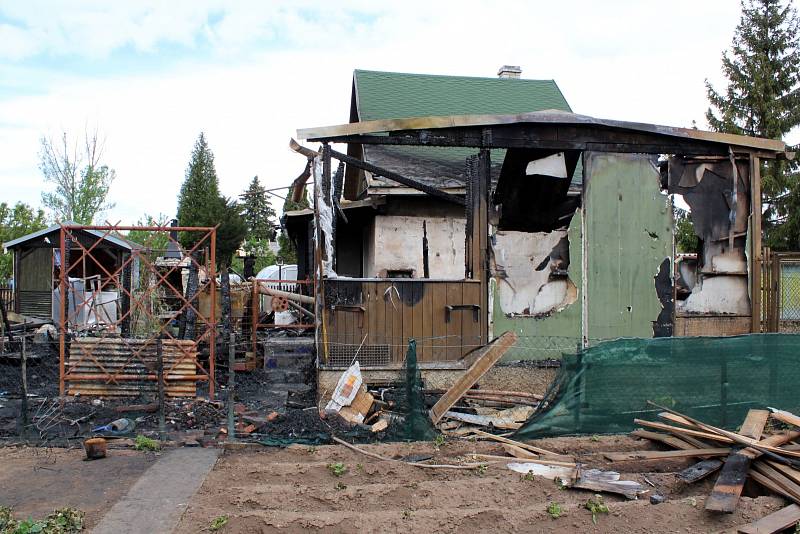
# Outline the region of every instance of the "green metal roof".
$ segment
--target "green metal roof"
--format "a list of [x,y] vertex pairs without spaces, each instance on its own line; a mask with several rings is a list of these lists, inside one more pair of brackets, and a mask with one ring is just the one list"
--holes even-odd
[[358,117],[359,121],[430,116],[481,114],[510,114],[551,109],[566,111],[572,111],[554,80],[511,79],[401,73],[355,70],[354,75],[354,87],[356,94]]
[[[354,70],[351,122],[431,116],[490,114],[511,114],[549,110],[572,111],[554,80],[536,80],[400,73],[362,70]],[[363,156],[365,160],[435,187],[463,187],[465,158],[476,151],[464,148],[383,146],[363,146]],[[348,169],[345,193],[347,198],[357,199],[357,175]],[[492,150],[492,175],[496,180],[505,154],[505,150]],[[395,187],[396,183],[378,178],[382,186]]]

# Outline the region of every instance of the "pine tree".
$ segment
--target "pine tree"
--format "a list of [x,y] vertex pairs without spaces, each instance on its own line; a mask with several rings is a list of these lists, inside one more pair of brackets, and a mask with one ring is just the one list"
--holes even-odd
[[[785,5],[781,0],[741,0],[742,15],[734,34],[731,49],[722,54],[722,69],[728,83],[724,92],[719,92],[706,80],[707,95],[711,105],[705,115],[712,130],[781,140],[793,128],[800,125],[800,20],[790,2]],[[765,243],[775,248],[797,248],[800,244],[799,221],[794,220],[800,216],[800,198],[794,193],[799,177],[785,161],[764,162],[762,169],[762,188],[764,206],[763,225],[766,236]]]
[[247,227],[247,238],[253,240],[267,240],[271,241],[275,239],[275,229],[272,219],[276,216],[276,212],[271,205],[266,190],[261,184],[257,176],[254,176],[247,190],[240,195],[243,216]]
[[[214,156],[208,145],[203,133],[201,132],[194,146],[189,165],[179,194],[177,216],[179,226],[195,226],[206,227],[215,226],[220,212],[220,199],[219,184],[214,165]],[[189,248],[194,245],[201,236],[198,232],[182,232],[180,236],[182,246]]]
[[246,224],[242,214],[242,207],[234,200],[223,197],[219,197],[216,204],[216,211],[215,218],[219,226],[216,239],[216,255],[217,263],[221,270],[230,267],[234,255],[244,241],[247,230]]

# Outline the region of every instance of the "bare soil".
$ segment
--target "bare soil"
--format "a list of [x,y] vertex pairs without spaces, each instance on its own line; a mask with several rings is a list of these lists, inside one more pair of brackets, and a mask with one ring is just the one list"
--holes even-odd
[[[539,440],[534,444],[562,453],[578,456],[587,466],[618,470],[623,478],[654,486],[650,491],[667,497],[665,504],[651,505],[648,497],[633,502],[610,494],[603,497],[610,510],[593,523],[591,514],[584,506],[593,492],[558,488],[552,480],[536,477],[532,480],[507,469],[504,462],[490,463],[484,473],[464,470],[423,469],[391,461],[379,461],[337,445],[314,447],[295,445],[285,449],[251,447],[225,453],[191,502],[175,532],[186,534],[207,531],[214,517],[228,516],[228,524],[220,531],[227,534],[318,531],[331,532],[467,532],[482,530],[498,532],[706,532],[730,531],[778,509],[785,504],[781,498],[751,494],[742,498],[735,514],[717,515],[704,512],[704,501],[713,484],[713,479],[691,485],[680,483],[673,473],[691,464],[691,460],[613,463],[605,461],[596,452],[635,450],[656,448],[649,443],[624,436],[593,438],[563,438]],[[437,450],[431,442],[370,444],[359,447],[392,459],[412,454],[432,454],[437,463],[472,461],[470,453],[503,454],[502,449],[495,443],[451,439]],[[329,464],[342,462],[348,470],[341,476],[334,476]],[[547,512],[549,503],[558,503],[564,512],[554,519]]]
[[93,527],[106,511],[123,496],[144,471],[155,461],[156,455],[129,450],[110,449],[105,459],[84,462],[83,449],[29,448],[0,448],[0,506],[12,507],[18,518],[42,518],[57,508],[70,507],[86,512],[85,521],[88,528]]

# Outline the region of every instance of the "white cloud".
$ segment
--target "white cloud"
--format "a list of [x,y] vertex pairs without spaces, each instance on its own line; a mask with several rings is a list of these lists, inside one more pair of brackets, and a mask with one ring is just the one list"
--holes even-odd
[[[55,9],[39,2],[21,2],[0,6],[0,12],[26,31],[10,30],[14,46],[0,46],[0,71],[23,77],[13,81],[16,92],[0,100],[0,200],[38,202],[42,185],[36,163],[39,136],[65,129],[76,132],[96,123],[107,135],[106,162],[118,171],[111,198],[118,206],[108,218],[132,222],[144,212],[174,214],[176,197],[196,134],[205,131],[214,153],[224,194],[237,195],[255,174],[271,187],[287,185],[300,171],[304,161],[285,147],[297,128],[347,122],[353,68],[415,72],[493,76],[500,64],[521,64],[524,77],[555,79],[576,112],[602,117],[687,126],[695,119],[702,126],[706,107],[704,78],[719,81],[719,55],[728,45],[739,16],[737,3],[726,0],[704,2],[674,1],[667,8],[660,2],[517,2],[362,2],[84,2],[83,7]],[[154,66],[144,71],[88,76],[36,68],[36,57],[57,58],[65,54],[83,58],[87,66],[114,63],[114,51],[128,47],[140,51],[137,60]],[[170,44],[185,47],[183,60],[160,64],[159,54],[172,51]]]

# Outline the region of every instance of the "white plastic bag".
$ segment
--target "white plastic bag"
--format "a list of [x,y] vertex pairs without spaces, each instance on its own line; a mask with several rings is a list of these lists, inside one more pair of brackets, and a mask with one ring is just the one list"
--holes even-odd
[[350,405],[360,389],[362,382],[362,378],[358,361],[357,361],[343,373],[338,382],[331,399],[324,410],[328,412],[338,413],[341,408]]

